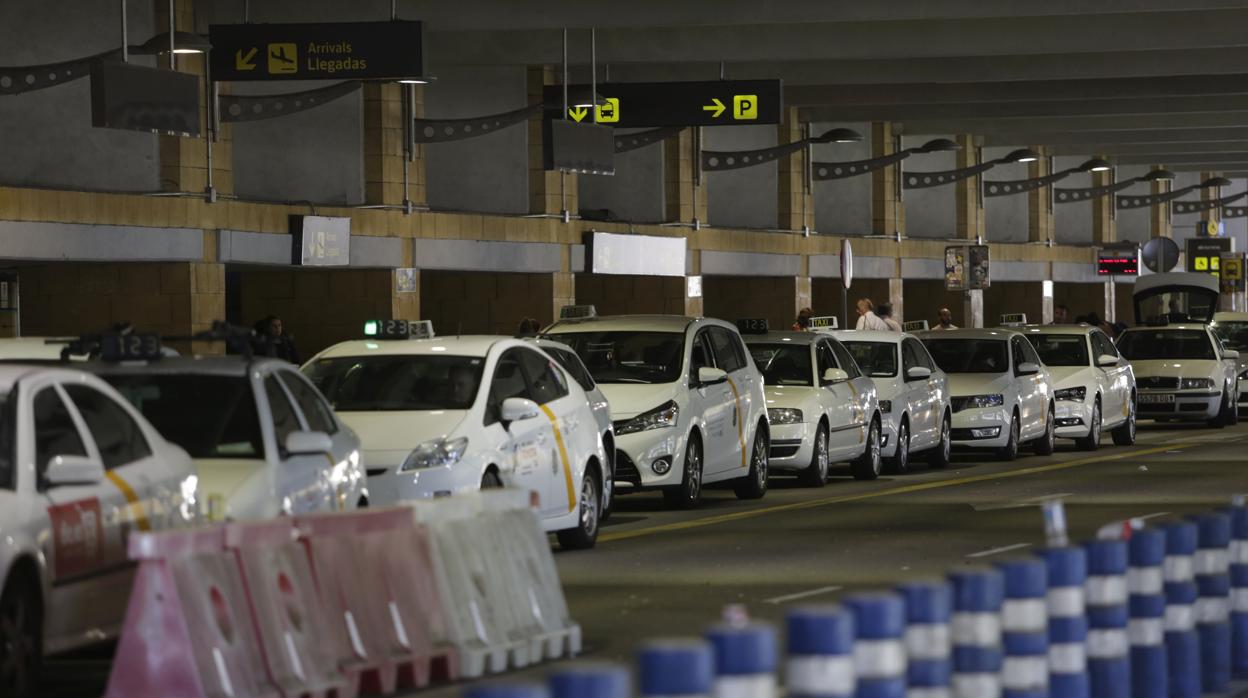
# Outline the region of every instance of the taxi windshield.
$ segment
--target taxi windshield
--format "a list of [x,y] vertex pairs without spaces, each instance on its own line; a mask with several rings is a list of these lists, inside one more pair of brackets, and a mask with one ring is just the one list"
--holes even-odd
[[556,333],[553,338],[572,347],[584,363],[596,382],[605,384],[620,383],[653,384],[674,382],[681,377],[684,357],[684,332],[603,331],[599,332]]
[[1212,323],[1211,327],[1228,348],[1241,352],[1248,351],[1248,321],[1233,321]]
[[1117,346],[1121,354],[1129,360],[1159,360],[1170,359],[1213,360],[1217,359],[1212,345],[1205,332],[1200,330],[1141,329],[1126,332],[1118,339]]
[[810,346],[800,345],[765,343],[749,343],[748,348],[755,363],[764,377],[764,384],[770,386],[813,386],[813,373],[811,365]]
[[1086,366],[1090,364],[1085,336],[1081,334],[1065,334],[1027,333],[1026,337],[1037,351],[1043,363],[1049,366]]
[[408,354],[347,357],[321,359],[303,368],[305,374],[325,396],[336,411],[399,411],[466,410],[475,402],[485,363],[483,357],[448,355],[418,355]]
[[1009,368],[1007,344],[1004,340],[988,339],[954,339],[926,339],[924,343],[935,362],[945,373],[1005,373]]
[[165,438],[183,448],[193,458],[265,458],[265,449],[254,395],[249,381],[245,377],[208,374],[105,374],[101,376],[138,409]]
[[897,375],[897,344],[888,342],[843,341],[844,346],[849,350],[860,367],[872,377],[893,377]]

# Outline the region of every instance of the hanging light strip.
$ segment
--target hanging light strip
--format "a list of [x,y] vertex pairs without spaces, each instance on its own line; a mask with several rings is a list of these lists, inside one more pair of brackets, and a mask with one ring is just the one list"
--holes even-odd
[[115,56],[120,57],[121,52],[119,48],[90,56],[57,63],[29,66],[0,67],[0,95],[18,94],[43,89],[89,76],[92,64],[104,59]]
[[807,141],[803,140],[792,143],[762,149],[743,151],[702,151],[702,166],[705,171],[721,171],[739,169],[774,161],[784,156],[801,150],[807,146]]
[[1175,201],[1173,204],[1173,213],[1176,215],[1202,212],[1224,207],[1248,196],[1248,191],[1219,199],[1213,199],[1205,201]]
[[488,134],[526,121],[530,116],[543,110],[544,104],[538,103],[515,110],[498,114],[460,119],[414,119],[415,130],[413,139],[418,143],[427,143],[446,142],[466,139]]
[[359,81],[346,81],[319,88],[305,91],[271,95],[220,95],[221,121],[232,123],[263,120],[282,116],[307,110],[335,100],[352,93],[359,89],[363,83]]
[[847,178],[865,174],[902,161],[908,158],[914,152],[911,150],[905,150],[895,153],[875,158],[842,162],[814,162],[813,180],[822,181]]
[[959,169],[936,172],[905,172],[904,184],[907,189],[927,188],[941,186],[964,180],[991,169],[999,162],[989,161],[981,164]]
[[1248,217],[1248,206],[1231,206],[1223,208],[1222,218],[1241,218]]

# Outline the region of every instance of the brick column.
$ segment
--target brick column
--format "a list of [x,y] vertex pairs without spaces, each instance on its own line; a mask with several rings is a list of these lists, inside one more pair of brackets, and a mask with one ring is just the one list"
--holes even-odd
[[561,249],[561,268],[559,272],[553,273],[552,292],[552,317],[557,320],[560,315],[560,311],[565,305],[576,305],[575,276],[571,271],[570,259],[571,247],[564,244]]
[[[777,227],[781,230],[814,230],[813,200],[806,186],[806,172],[809,147],[790,154],[778,160],[778,214]],[[778,126],[778,134],[777,145],[781,146],[802,141],[805,137],[806,126],[799,122],[797,107],[788,107],[785,112],[784,122]]]
[[[1092,199],[1093,230],[1093,244],[1099,244],[1111,243],[1116,241],[1115,195],[1110,195]],[[1115,180],[1114,170],[1110,170],[1092,173],[1092,186],[1097,187],[1111,185]]]
[[[1202,203],[1217,200],[1221,193],[1218,188],[1205,188],[1200,190]],[[1219,222],[1221,219],[1221,208],[1214,208],[1202,213],[1201,219],[1213,222]],[[1201,182],[1209,179],[1222,176],[1222,172],[1200,172]]]
[[690,127],[663,141],[665,214],[665,221],[691,224],[696,221],[705,224],[707,220],[707,190],[704,177],[699,181],[695,171],[700,154],[696,152],[698,127]]
[[[1150,231],[1152,237],[1173,237],[1173,231],[1170,202],[1150,205]],[[1172,181],[1158,180],[1151,183],[1151,193],[1155,195],[1172,191]],[[1156,165],[1151,169],[1155,170],[1162,169],[1161,165]]]
[[904,322],[905,318],[904,305],[904,282],[900,275],[900,262],[898,259],[897,263],[898,269],[895,273],[894,277],[888,280],[889,286],[889,302],[892,307],[892,317],[899,322]]
[[[544,142],[543,113],[539,112],[529,118],[528,125],[530,214],[559,215],[565,208],[574,215],[578,213],[577,184],[577,175],[544,170],[543,146]],[[527,72],[527,91],[529,104],[538,104],[544,100],[544,87],[557,84],[555,67],[549,66],[530,66]]]
[[[956,182],[956,213],[955,236],[963,239],[974,240],[985,233],[985,224],[984,211],[980,194],[982,174]],[[956,139],[961,148],[956,154],[956,169],[974,166],[981,162],[981,149],[975,143],[972,135],[958,135]]]
[[809,274],[809,256],[803,254],[800,259],[800,276],[796,277],[795,288],[796,294],[795,311],[794,315],[796,318],[796,311],[806,307],[813,307],[813,284],[811,276]]
[[[693,298],[688,298],[686,277],[679,278],[680,286],[680,295],[682,300],[685,316],[702,316],[704,312],[704,301],[703,297]],[[700,250],[689,249],[687,253],[689,261],[689,268],[688,275],[696,276],[701,275]]]
[[[1028,238],[1030,242],[1047,242],[1055,238],[1054,212],[1051,185],[1028,191],[1028,205],[1029,215]],[[1052,174],[1052,163],[1049,149],[1045,147],[1036,147],[1031,148],[1042,156],[1028,165],[1028,178],[1037,178]]]
[[[872,171],[872,233],[878,235],[893,235],[898,232],[905,235],[905,215],[904,204],[898,196],[898,181],[902,166],[900,163]],[[892,122],[872,122],[871,127],[872,158],[887,156],[897,152]]]
[[[405,167],[403,113],[403,85],[391,83],[364,83],[364,158],[365,202],[371,205],[402,205],[405,199],[403,184]],[[414,186],[410,186],[413,201],[424,201],[423,174],[409,180]],[[409,177],[412,170],[421,173],[423,167],[409,168]]]

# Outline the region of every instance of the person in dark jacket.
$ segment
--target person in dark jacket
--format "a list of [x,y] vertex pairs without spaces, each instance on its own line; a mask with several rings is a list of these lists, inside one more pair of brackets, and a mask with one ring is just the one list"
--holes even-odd
[[256,354],[270,357],[279,358],[297,365],[301,363],[300,357],[292,335],[285,333],[281,319],[275,315],[269,315],[257,322],[254,327],[256,334]]

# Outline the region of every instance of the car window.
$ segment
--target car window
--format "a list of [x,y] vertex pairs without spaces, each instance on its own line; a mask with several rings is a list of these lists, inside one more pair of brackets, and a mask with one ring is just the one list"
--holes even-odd
[[846,372],[850,380],[860,377],[862,374],[856,362],[845,347],[841,343],[833,341],[828,341],[840,367]]
[[502,404],[507,399],[515,397],[532,399],[529,387],[525,379],[521,364],[518,350],[513,349],[508,351],[501,356],[497,364],[490,384],[489,403],[486,410],[484,423],[488,425],[498,422]]
[[679,380],[684,364],[685,332],[621,331],[585,331],[581,332],[558,332],[552,338],[571,347],[578,355],[597,383],[648,384],[670,383]]
[[821,382],[827,370],[834,368],[839,368],[835,358],[827,342],[819,342],[816,349],[816,356],[818,375]]
[[263,458],[265,453],[255,398],[250,382],[246,377],[206,374],[179,374],[142,373],[138,374],[107,374],[102,376],[153,425],[163,437],[186,450],[192,458]]
[[1018,369],[1018,366],[1026,361],[1023,351],[1022,341],[1017,337],[1012,337],[1009,341],[1010,351],[1011,349],[1012,363],[1016,373]]
[[1132,329],[1122,334],[1118,341],[1118,347],[1122,355],[1131,361],[1172,359],[1213,360],[1217,358],[1213,344],[1204,330],[1166,329]]
[[15,437],[16,429],[16,405],[17,401],[8,394],[0,394],[0,487],[11,490],[16,489],[15,477],[16,473],[15,465],[17,441]]
[[896,343],[890,342],[856,341],[851,340],[840,343],[847,349],[860,369],[870,376],[875,377],[892,377],[897,375],[898,367],[898,348]]
[[746,366],[746,361],[744,356],[740,351],[739,345],[733,333],[721,327],[711,327],[708,331],[717,366],[728,373],[732,373],[742,369]]
[[811,353],[808,346],[803,344],[785,344],[766,342],[752,342],[749,346],[755,363],[764,377],[765,386],[812,386]]
[[520,350],[519,354],[529,381],[533,398],[539,405],[543,405],[568,395],[569,391],[564,379],[564,375],[553,360],[531,350]]
[[916,340],[906,339],[902,343],[903,367],[908,374],[909,369],[914,367],[929,368],[924,361],[924,352],[921,346]]
[[715,367],[709,347],[709,341],[707,331],[703,330],[697,334],[692,347],[690,366],[690,378],[696,381],[699,369],[705,367]]
[[40,482],[50,460],[57,456],[86,456],[87,452],[80,434],[67,407],[56,390],[52,386],[41,390],[36,394],[33,402],[35,437],[35,451],[37,472]]
[[1029,333],[1027,337],[1028,342],[1038,353],[1044,364],[1048,366],[1089,366],[1089,361],[1086,336],[1081,333],[1058,334],[1054,333]]
[[1094,330],[1091,334],[1091,339],[1094,353],[1097,357],[1107,354],[1118,358],[1118,352],[1111,340],[1102,332]]
[[302,428],[294,410],[287,396],[273,375],[268,375],[264,381],[264,388],[270,407],[277,445],[280,453],[284,449],[284,445],[289,434]]
[[541,347],[551,356],[555,358],[561,365],[585,391],[592,391],[596,386],[593,378],[579,358],[574,352],[565,349],[547,346]]
[[948,338],[950,339],[928,338],[923,341],[937,365],[948,374],[967,373],[1003,373],[1008,370],[1007,342],[996,339]]
[[480,357],[451,355],[399,355],[373,355],[320,359],[304,367],[304,373],[338,413],[354,411],[399,411],[466,410],[476,401],[485,361]]
[[908,340],[912,342],[921,365],[934,372],[938,369],[937,365],[924,344],[917,340]]
[[151,450],[138,424],[124,409],[108,396],[90,387],[83,385],[65,385],[64,389],[77,408],[95,442],[105,469],[120,467],[151,455]]
[[310,430],[323,432],[332,435],[337,432],[337,424],[328,405],[320,394],[303,379],[292,371],[286,370],[277,370],[276,374],[294,398]]
[[1026,362],[1035,363],[1039,365],[1043,363],[1035,349],[1030,343],[1020,338],[1020,344],[1022,348],[1024,358]]

